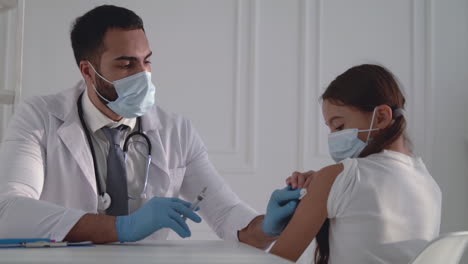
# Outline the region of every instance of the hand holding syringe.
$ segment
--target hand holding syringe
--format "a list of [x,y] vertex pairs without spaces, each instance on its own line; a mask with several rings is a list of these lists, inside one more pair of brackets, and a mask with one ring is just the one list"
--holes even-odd
[[[198,206],[201,201],[205,198],[207,187],[205,187],[197,196],[193,202],[192,201],[192,206],[190,208],[191,210],[195,210]],[[183,218],[185,221],[187,217],[185,216]]]

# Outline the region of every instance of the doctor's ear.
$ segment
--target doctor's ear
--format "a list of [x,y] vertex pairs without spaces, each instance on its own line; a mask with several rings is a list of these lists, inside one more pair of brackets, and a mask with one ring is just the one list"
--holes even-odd
[[94,73],[89,64],[90,63],[85,60],[81,60],[79,65],[80,71],[83,77],[86,82],[92,82],[93,80],[93,73]]
[[387,105],[381,105],[376,107],[376,110],[374,123],[373,127],[375,128],[384,129],[390,126],[393,122],[392,109]]

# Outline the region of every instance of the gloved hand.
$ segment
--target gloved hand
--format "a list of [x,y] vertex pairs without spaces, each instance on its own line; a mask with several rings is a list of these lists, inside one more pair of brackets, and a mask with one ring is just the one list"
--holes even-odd
[[275,236],[279,236],[289,222],[297,207],[301,193],[301,189],[291,190],[293,189],[289,186],[280,190],[275,190],[272,194],[269,202],[267,207],[267,211],[263,221],[262,228],[263,232],[269,235]]
[[191,233],[189,228],[182,217],[186,216],[193,221],[197,223],[201,223],[201,218],[194,212],[190,209],[191,203],[182,200],[177,198],[170,198],[154,197],[136,211],[129,215],[125,216],[117,216],[116,221],[116,228],[118,237],[120,242],[132,242],[140,240],[150,235],[161,228],[170,228],[176,232],[182,238],[190,237]]

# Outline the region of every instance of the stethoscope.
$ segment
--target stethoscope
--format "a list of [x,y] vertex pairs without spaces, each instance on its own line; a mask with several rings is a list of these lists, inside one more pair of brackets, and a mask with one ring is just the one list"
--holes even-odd
[[[88,142],[90,149],[93,161],[95,175],[97,188],[99,196],[98,199],[98,210],[103,211],[109,208],[112,200],[110,196],[103,188],[101,184],[101,180],[99,174],[95,152],[92,142],[91,136],[87,126],[85,122],[83,112],[81,98],[82,100],[83,92],[79,97],[77,102],[78,114]],[[137,117],[137,131],[131,133],[125,138],[123,150],[125,154],[125,160],[127,160],[127,152],[130,144],[135,144],[139,143],[144,144],[140,141],[133,140],[135,141],[130,142],[131,138],[136,136],[143,137],[146,143],[148,150],[148,154],[146,162],[146,169],[144,183],[142,190],[138,196],[134,196],[128,195],[128,198],[133,200],[142,199],[146,198],[146,190],[148,181],[149,173],[149,169],[151,162],[151,143],[147,135],[142,132],[141,121],[141,117]]]

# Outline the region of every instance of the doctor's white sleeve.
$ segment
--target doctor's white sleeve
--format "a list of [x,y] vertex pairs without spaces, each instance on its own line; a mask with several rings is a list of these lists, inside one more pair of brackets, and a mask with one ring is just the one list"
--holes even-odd
[[221,239],[233,241],[238,241],[237,233],[248,225],[259,214],[244,202],[234,193],[226,182],[219,174],[210,161],[205,147],[197,132],[193,129],[190,122],[186,120],[185,127],[184,144],[187,148],[186,155],[186,170],[180,193],[185,200],[192,201],[204,187],[207,187],[206,197],[200,204],[200,213],[203,218]]
[[[47,202],[39,200],[42,192],[45,174],[44,160],[46,152],[42,142],[44,136],[47,117],[41,115],[40,111],[35,107],[31,100],[20,107],[11,121],[0,149],[0,238],[48,238],[61,241],[85,212],[80,210],[66,208]],[[37,99],[33,102],[40,103]]]

